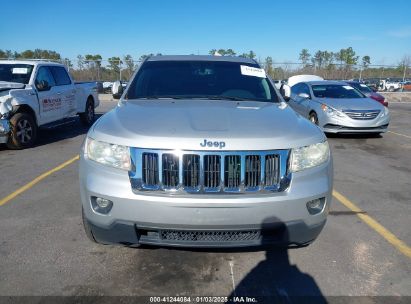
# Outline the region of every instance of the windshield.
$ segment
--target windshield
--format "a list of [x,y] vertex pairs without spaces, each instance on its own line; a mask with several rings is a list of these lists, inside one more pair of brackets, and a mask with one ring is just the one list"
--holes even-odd
[[[219,61],[147,61],[141,67],[131,84],[126,97],[127,99],[146,98],[197,98],[220,99],[245,100],[265,101],[267,102],[278,101],[277,96],[269,81],[266,77],[264,71],[259,69],[258,65]],[[244,70],[244,66],[256,68],[252,76]]]
[[368,86],[362,83],[351,83],[349,84],[360,91],[360,92],[365,93],[371,93],[372,91]]
[[349,85],[344,85],[330,84],[328,85],[312,85],[312,88],[314,96],[318,98],[362,98],[365,96],[351,86]]
[[28,84],[30,79],[31,74],[33,70],[33,65],[23,64],[0,64],[0,81],[11,82],[19,83],[24,84]]

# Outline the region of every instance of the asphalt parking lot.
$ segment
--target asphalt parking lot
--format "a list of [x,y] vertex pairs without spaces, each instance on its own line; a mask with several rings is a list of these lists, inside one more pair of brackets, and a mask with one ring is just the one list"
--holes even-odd
[[[298,249],[254,249],[237,251],[231,250],[217,251],[158,248],[143,248],[137,249],[93,244],[87,239],[82,226],[78,179],[78,162],[75,158],[87,131],[79,123],[41,132],[37,146],[28,150],[12,151],[0,146],[1,183],[0,188],[0,296],[83,295],[145,295],[152,296],[217,295],[292,296],[296,295],[339,296],[411,296],[411,163],[411,103],[390,103],[392,121],[388,132],[381,137],[351,136],[330,137],[335,169],[334,198],[327,224],[317,240],[310,246]],[[105,100],[96,111],[101,115],[115,106],[115,102]],[[69,160],[64,167],[35,180],[35,178]]]

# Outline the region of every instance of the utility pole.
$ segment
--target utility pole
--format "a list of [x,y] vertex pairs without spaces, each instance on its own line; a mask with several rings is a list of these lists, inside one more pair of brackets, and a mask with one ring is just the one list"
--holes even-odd
[[406,66],[404,62],[404,67],[403,78],[403,82],[405,82],[405,78],[406,74],[407,64]]
[[121,82],[121,60],[119,60],[119,79]]
[[101,79],[100,78],[100,63],[101,61],[100,60],[96,60],[97,68],[97,80]]

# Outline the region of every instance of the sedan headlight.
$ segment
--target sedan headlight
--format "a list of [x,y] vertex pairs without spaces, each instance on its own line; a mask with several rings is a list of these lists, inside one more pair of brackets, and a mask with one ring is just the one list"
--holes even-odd
[[89,159],[105,165],[125,170],[130,170],[131,166],[130,153],[130,148],[125,146],[119,145],[111,144],[95,140],[89,137],[86,140],[84,155]]
[[331,116],[335,116],[344,117],[344,114],[341,112],[331,107],[324,104],[321,104],[321,108],[327,115]]
[[296,172],[301,171],[306,169],[314,167],[326,162],[329,158],[330,153],[329,150],[329,146],[327,141],[315,144],[308,146],[297,148],[292,149],[291,153],[290,164],[290,172]]
[[382,112],[381,117],[384,117],[388,115],[389,113],[388,107],[385,107],[384,105],[384,110]]

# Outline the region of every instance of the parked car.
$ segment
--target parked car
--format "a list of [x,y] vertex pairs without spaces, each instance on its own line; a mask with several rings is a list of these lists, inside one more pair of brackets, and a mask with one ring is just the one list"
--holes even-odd
[[373,92],[377,92],[379,89],[380,83],[380,79],[378,78],[370,78],[366,79],[362,79],[361,81],[358,82],[361,82],[369,87]]
[[38,127],[47,128],[73,121],[73,116],[78,114],[82,122],[87,125],[91,125],[94,120],[94,110],[99,104],[96,82],[84,83],[74,83],[64,65],[56,63],[40,61],[0,61],[0,143],[6,143],[9,148],[18,149],[31,147],[35,143]]
[[380,89],[383,91],[393,92],[398,91],[402,89],[402,85],[401,80],[388,78],[385,80],[381,80],[380,83]]
[[103,94],[104,92],[103,82],[99,81],[96,82],[97,93],[99,94]]
[[307,78],[303,81],[294,82],[291,76],[288,82],[293,84],[289,93],[285,96],[289,101],[289,105],[298,113],[322,128],[324,132],[331,133],[381,133],[386,132],[390,121],[390,116],[388,108],[376,102],[344,82],[338,81],[329,81],[321,80],[311,81]]
[[114,97],[121,97],[117,107],[101,117],[89,131],[81,153],[80,168],[80,186],[84,228],[91,241],[136,246],[143,244],[175,246],[224,247],[270,244],[307,245],[317,237],[325,223],[331,198],[332,184],[332,162],[326,137],[321,130],[295,113],[283,100],[256,61],[247,58],[218,56],[153,56],[143,62],[123,93],[121,83],[114,85]]
[[369,88],[366,84],[354,81],[344,81],[348,84],[358,90],[362,93],[368,97],[373,99],[379,102],[385,106],[388,107],[388,103],[389,102],[385,101],[385,97]]
[[281,87],[284,82],[285,84],[285,81],[283,80],[273,80],[275,87],[279,90]]
[[405,91],[411,91],[411,81],[408,81],[404,82],[403,87],[402,85],[402,90]]
[[112,86],[113,86],[113,82],[109,82],[105,81],[104,83],[103,81],[103,87],[104,93],[109,94],[111,94]]

